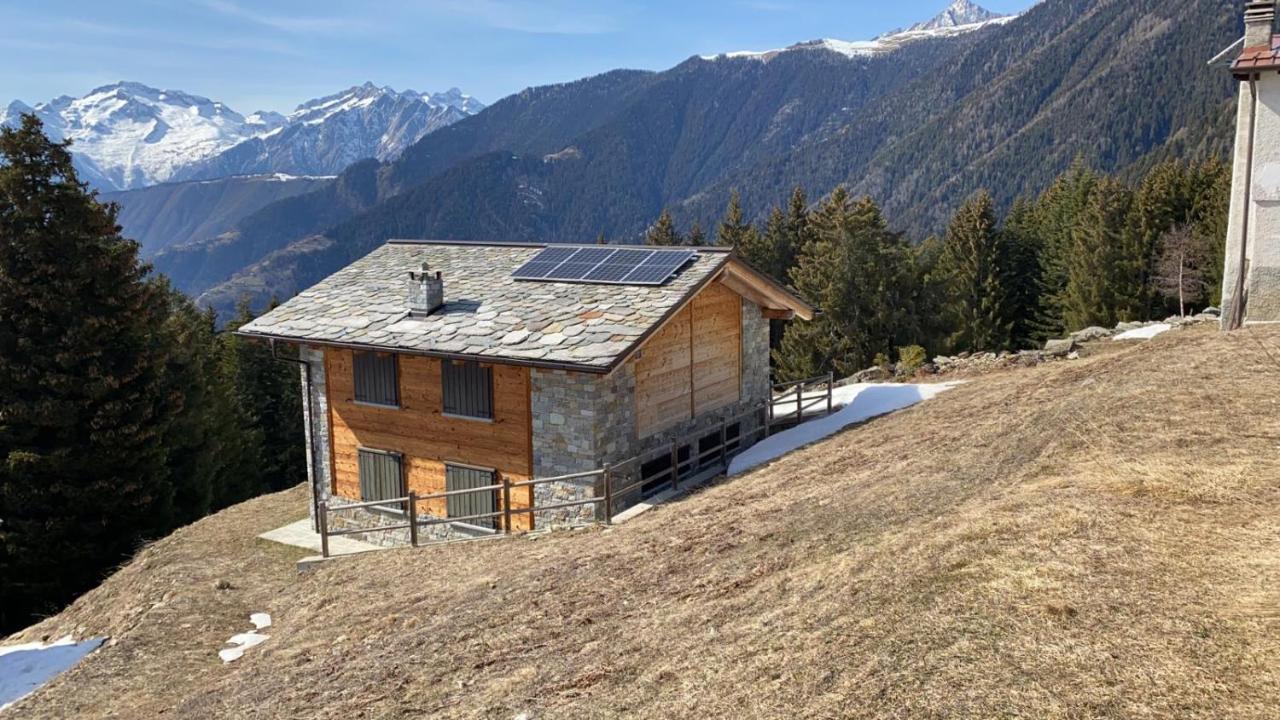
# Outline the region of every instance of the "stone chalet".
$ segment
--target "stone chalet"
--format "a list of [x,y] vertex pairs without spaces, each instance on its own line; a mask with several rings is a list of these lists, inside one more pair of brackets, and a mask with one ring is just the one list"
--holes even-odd
[[[313,516],[319,506],[431,494],[591,471],[677,441],[682,458],[697,448],[699,435],[734,419],[726,432],[736,435],[757,428],[763,413],[750,413],[769,399],[769,321],[812,318],[813,308],[724,248],[659,249],[630,246],[577,246],[394,240],[238,330],[244,336],[297,345],[302,360]],[[504,495],[496,491],[438,499],[419,506],[422,514],[444,519],[499,511]],[[550,505],[559,499],[599,494],[595,479],[585,486],[550,484],[511,492],[511,508]],[[502,529],[500,516],[487,522],[435,524],[429,538],[479,534]],[[529,530],[566,521],[564,515],[530,512],[512,516],[512,530]],[[387,512],[357,510],[356,528],[389,524]]]

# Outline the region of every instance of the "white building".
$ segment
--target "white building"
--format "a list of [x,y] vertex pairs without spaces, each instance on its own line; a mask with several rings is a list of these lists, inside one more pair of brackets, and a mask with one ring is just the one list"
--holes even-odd
[[1275,34],[1276,0],[1256,0],[1247,3],[1245,11],[1246,32],[1241,55],[1232,64],[1233,75],[1240,83],[1233,176],[1222,304],[1224,329],[1235,329],[1247,323],[1280,322],[1280,36]]

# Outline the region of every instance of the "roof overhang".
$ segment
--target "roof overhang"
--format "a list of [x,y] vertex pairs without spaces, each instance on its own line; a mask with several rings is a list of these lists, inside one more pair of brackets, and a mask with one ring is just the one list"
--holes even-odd
[[807,321],[813,319],[816,309],[772,278],[757,270],[736,254],[730,257],[722,271],[719,278],[722,283],[739,294],[749,299],[769,312],[770,316],[779,319],[790,319],[796,316]]

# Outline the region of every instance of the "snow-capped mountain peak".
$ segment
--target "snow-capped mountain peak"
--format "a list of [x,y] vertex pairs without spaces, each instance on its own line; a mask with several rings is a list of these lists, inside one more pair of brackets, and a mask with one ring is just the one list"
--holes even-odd
[[896,31],[890,35],[903,32],[912,32],[938,30],[974,25],[1001,18],[1005,16],[990,11],[969,0],[955,0],[948,7],[935,17],[928,21],[917,23],[903,30]]
[[[309,175],[333,175],[345,168],[342,163],[372,156],[389,159],[428,132],[480,111],[484,106],[455,88],[437,95],[395,90],[369,83],[301,104],[289,115],[261,110],[245,117],[220,102],[181,91],[157,89],[138,82],[119,82],[95,88],[81,97],[61,96],[33,107],[15,99],[0,115],[0,125],[16,125],[23,113],[35,113],[44,123],[46,132],[55,140],[71,139],[73,155],[82,178],[102,190],[130,189],[172,180],[218,177],[241,170]],[[311,134],[291,134],[302,146],[285,148],[277,138],[271,150],[241,147],[247,143],[280,137],[297,125],[317,128]],[[220,159],[232,152],[234,161]]]
[[826,38],[798,43],[785,48],[763,51],[742,51],[700,56],[705,60],[714,60],[724,58],[749,58],[766,61],[782,52],[810,50],[825,50],[835,52],[851,58],[876,56],[893,52],[914,41],[965,34],[994,25],[1004,24],[1018,17],[1017,15],[1001,15],[987,10],[968,0],[954,0],[950,6],[932,19],[881,35],[871,40],[851,41]]

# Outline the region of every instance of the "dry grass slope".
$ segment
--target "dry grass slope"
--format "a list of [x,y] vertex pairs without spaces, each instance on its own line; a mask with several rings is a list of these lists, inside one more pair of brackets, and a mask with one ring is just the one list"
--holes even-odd
[[[445,717],[798,717],[1271,718],[1280,701],[1280,329],[1223,336],[1202,327],[1068,363],[987,375],[917,408],[878,420],[611,530],[386,553],[331,564],[306,577],[292,574],[289,552],[249,538],[305,507],[299,491],[257,500],[196,524],[153,546],[96,591],[23,636],[108,632],[114,642],[16,709],[20,717],[281,717],[356,718]],[[213,652],[258,609],[273,613],[272,639],[230,666],[221,666]],[[235,588],[214,590],[224,576]]]

